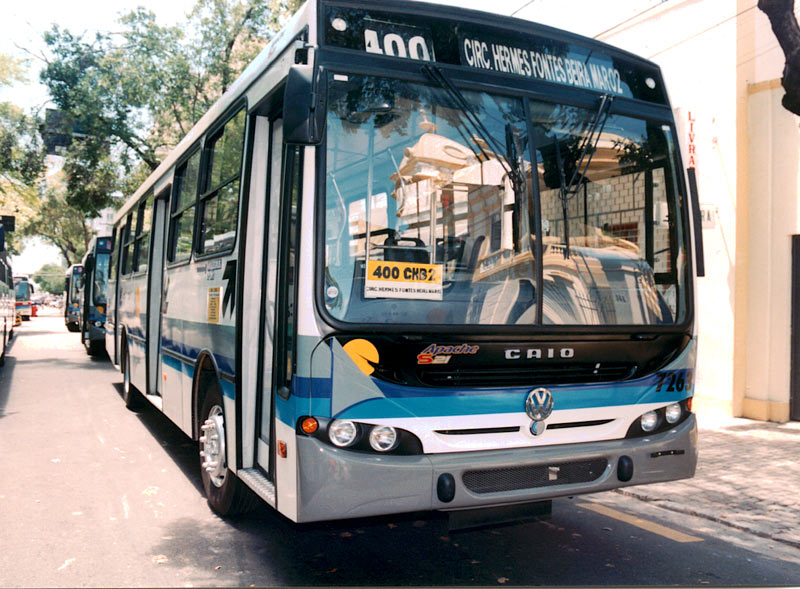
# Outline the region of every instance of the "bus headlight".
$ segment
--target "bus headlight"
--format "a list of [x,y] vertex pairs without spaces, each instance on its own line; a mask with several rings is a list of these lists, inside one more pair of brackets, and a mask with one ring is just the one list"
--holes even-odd
[[370,433],[369,438],[370,447],[379,452],[386,452],[391,450],[396,446],[398,438],[395,428],[383,425],[374,427]]
[[681,418],[682,414],[682,409],[680,403],[675,403],[666,407],[665,414],[666,421],[670,424],[674,424]]
[[328,435],[331,442],[338,447],[346,447],[352,445],[357,439],[359,430],[357,426],[354,422],[347,420],[335,420],[328,426]]
[[659,417],[657,411],[649,411],[642,415],[640,419],[640,423],[641,427],[644,432],[650,432],[654,431],[657,427],[659,423]]

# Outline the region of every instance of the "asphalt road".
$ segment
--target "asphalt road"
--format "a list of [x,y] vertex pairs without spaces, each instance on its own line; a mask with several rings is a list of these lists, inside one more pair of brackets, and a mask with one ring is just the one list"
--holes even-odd
[[245,517],[226,521],[211,513],[202,494],[196,446],[151,406],[130,413],[120,398],[121,376],[108,361],[89,358],[76,335],[67,332],[59,315],[40,316],[18,328],[0,377],[0,586],[136,586],[393,585],[800,585],[800,550],[693,517],[681,515],[614,493],[555,501],[550,520],[451,533],[443,516],[419,515],[308,526],[295,526],[265,506]]

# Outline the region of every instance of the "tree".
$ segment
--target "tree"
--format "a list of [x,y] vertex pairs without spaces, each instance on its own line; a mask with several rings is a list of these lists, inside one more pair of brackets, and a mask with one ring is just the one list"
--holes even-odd
[[[109,144],[113,154],[115,144],[119,164],[129,172],[140,162],[150,171],[154,170],[168,151],[180,141],[197,121],[229,87],[236,77],[268,41],[284,15],[300,3],[295,0],[199,0],[184,25],[166,27],[158,25],[152,12],[139,8],[120,18],[121,32],[97,33],[93,39],[85,40],[56,25],[44,35],[50,54],[40,76],[58,107],[81,124],[87,136],[94,137],[98,145]],[[95,168],[88,164],[87,173],[93,173]]]
[[[38,202],[36,184],[45,171],[45,156],[38,130],[39,121],[35,114],[25,114],[19,107],[3,101],[0,105],[0,213],[14,215],[21,221],[35,213]],[[0,88],[24,80],[25,63],[4,54],[0,54]],[[10,233],[5,236],[9,252],[16,253],[18,240],[16,233]]]
[[786,58],[782,79],[782,85],[786,92],[782,100],[782,105],[789,111],[800,116],[800,29],[794,11],[794,0],[758,0],[758,8],[764,12],[768,17],[773,31]]
[[21,228],[21,233],[28,236],[37,235],[58,248],[68,265],[79,262],[84,254],[93,234],[86,217],[82,212],[67,203],[66,190],[63,186],[56,186],[47,189],[42,199],[40,208],[35,215],[25,221]]
[[53,264],[44,264],[32,277],[33,281],[38,284],[40,290],[53,294],[60,294],[64,291],[65,281],[65,267]]

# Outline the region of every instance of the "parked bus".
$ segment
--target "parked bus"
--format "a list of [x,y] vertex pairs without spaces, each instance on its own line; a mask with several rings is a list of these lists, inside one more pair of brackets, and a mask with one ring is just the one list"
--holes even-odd
[[83,266],[80,264],[73,264],[67,269],[65,277],[65,285],[63,299],[65,325],[70,332],[77,332],[81,331],[79,290],[83,279]]
[[417,2],[312,0],[303,7],[116,214],[106,345],[123,373],[125,402],[147,399],[199,443],[202,482],[211,508],[223,515],[249,508],[254,493],[295,523],[437,509],[461,521],[522,504],[538,513],[557,497],[691,477],[695,473],[697,424],[691,409],[696,351],[694,306],[696,195],[689,192],[664,82],[656,64],[596,41],[513,18]]
[[112,247],[112,237],[94,237],[90,242],[81,264],[83,269],[82,278],[79,283],[78,298],[80,305],[79,313],[81,340],[89,355],[96,356],[105,353],[105,333],[107,294],[110,258]]
[[13,278],[16,301],[16,312],[23,321],[29,321],[33,315],[33,307],[32,296],[34,292],[34,286],[27,276],[17,276]]
[[[16,324],[16,302],[11,264],[7,251],[3,248],[0,252],[0,321],[2,321],[2,349],[0,349],[0,366],[5,364],[6,349],[13,335],[13,331]],[[4,230],[0,227],[0,233]]]

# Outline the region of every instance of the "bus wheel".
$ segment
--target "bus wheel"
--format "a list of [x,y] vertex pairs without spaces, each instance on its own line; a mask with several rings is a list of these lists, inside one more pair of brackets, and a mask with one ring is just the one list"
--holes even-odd
[[227,447],[225,433],[225,418],[220,386],[215,382],[209,386],[202,406],[199,443],[201,475],[203,485],[209,506],[220,516],[233,515],[251,510],[259,500],[236,476],[227,466]]
[[96,340],[94,341],[90,341],[86,349],[89,356],[95,357],[97,356],[101,356],[105,350],[105,342]]
[[131,381],[130,360],[127,344],[123,347],[123,358],[122,362],[123,378],[123,399],[127,408],[133,410],[138,406],[138,392]]
[[79,332],[80,328],[78,324],[76,323],[67,323],[67,328],[69,332]]

